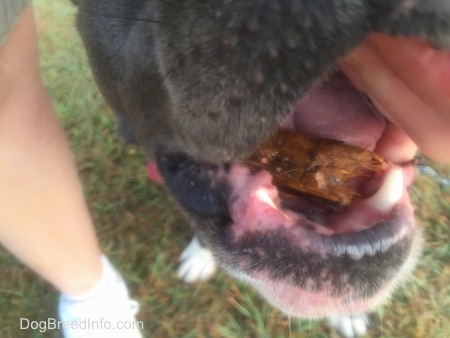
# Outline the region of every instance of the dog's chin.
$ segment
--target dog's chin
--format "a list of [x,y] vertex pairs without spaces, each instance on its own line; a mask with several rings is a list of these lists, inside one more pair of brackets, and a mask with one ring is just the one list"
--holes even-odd
[[416,227],[410,200],[404,185],[405,169],[394,168],[385,173],[383,182],[377,192],[366,198],[357,198],[347,210],[339,212],[320,209],[311,211],[309,204],[302,212],[283,206],[283,199],[279,197],[277,188],[271,184],[271,176],[264,172],[254,175],[241,172],[245,168],[234,168],[230,175],[234,188],[230,198],[231,218],[233,222],[224,228],[219,245],[211,247],[221,264],[232,275],[251,284],[273,305],[289,315],[298,317],[317,318],[332,314],[356,314],[372,308],[387,298],[391,291],[413,268],[421,244],[420,234]]
[[[331,259],[327,264],[333,264],[334,260],[344,270],[335,275],[330,274],[322,277],[321,281],[317,281],[317,274],[313,273],[308,277],[310,285],[299,285],[296,281],[274,276],[278,272],[274,270],[269,270],[250,273],[227,268],[231,275],[253,286],[266,300],[286,314],[294,317],[314,319],[326,317],[336,314],[341,315],[353,315],[362,313],[372,310],[387,300],[393,291],[408,275],[413,269],[421,241],[421,236],[415,236],[412,240],[412,248],[396,248],[397,252],[407,250],[401,254],[405,260],[399,263],[398,267],[394,264],[388,276],[382,276],[384,268],[380,268],[378,277],[369,272],[369,276],[364,276],[366,268],[364,260],[350,263],[348,267],[344,264],[340,264],[338,259]],[[359,280],[355,285],[353,273],[361,273]],[[324,271],[323,267],[324,263],[315,263],[320,271]],[[380,264],[379,258],[375,258],[373,264]],[[309,268],[314,270],[315,266],[313,263]],[[372,278],[376,278],[378,282],[374,284]],[[336,283],[341,285],[336,288]],[[319,285],[311,285],[316,282]]]
[[[420,249],[421,241],[420,233],[415,227],[413,212],[406,193],[389,211],[380,213],[376,211],[370,216],[361,216],[357,222],[368,221],[365,226],[357,227],[352,231],[339,232],[339,226],[327,228],[327,223],[343,216],[327,214],[328,220],[316,220],[321,216],[315,215],[313,220],[307,216],[284,209],[277,211],[273,204],[265,197],[259,203],[266,204],[260,218],[249,222],[233,223],[228,229],[227,240],[223,247],[215,251],[218,259],[230,274],[252,285],[273,305],[292,317],[318,318],[333,314],[357,314],[371,309],[383,302],[395,287],[411,272]],[[358,213],[356,206],[354,211],[350,212],[349,218],[356,217],[350,213]]]
[[[370,175],[359,176],[351,182],[357,194],[349,207],[339,210],[307,197],[284,198],[273,183],[271,174],[265,171],[254,172],[241,163],[215,164],[199,163],[183,155],[159,152],[158,165],[166,183],[188,214],[196,220],[201,239],[213,252],[219,264],[231,274],[251,284],[273,305],[292,316],[316,318],[335,313],[352,314],[365,311],[381,303],[414,266],[415,258],[420,250],[420,232],[416,229],[413,211],[407,190],[413,179],[414,166],[410,164],[389,162],[388,168]],[[334,139],[353,146],[376,151],[378,142],[382,142],[387,122],[367,98],[355,89],[340,71],[336,71],[325,81],[310,90],[299,102],[280,127],[297,131],[312,137]]]

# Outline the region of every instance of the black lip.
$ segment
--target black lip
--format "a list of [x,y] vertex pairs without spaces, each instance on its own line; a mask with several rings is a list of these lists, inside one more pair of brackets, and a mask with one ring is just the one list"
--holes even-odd
[[414,241],[416,237],[414,231],[390,245],[388,249],[374,252],[357,258],[348,249],[355,244],[348,244],[345,248],[345,241],[356,237],[345,235],[341,236],[342,241],[339,245],[344,252],[335,251],[327,253],[296,247],[289,235],[275,231],[264,236],[254,234],[236,243],[224,243],[218,256],[222,265],[230,271],[241,272],[257,279],[263,272],[271,279],[277,282],[284,282],[308,291],[315,292],[326,290],[334,297],[340,297],[348,295],[350,289],[354,299],[366,299],[376,295],[390,282],[396,278],[410,256]]
[[380,252],[385,252],[406,238],[412,238],[415,232],[415,222],[412,209],[407,205],[403,204],[399,204],[392,209],[390,218],[379,223],[363,231],[343,234],[336,234],[329,236],[323,235],[309,230],[305,237],[309,238],[309,243],[316,243],[311,249],[315,251],[319,250],[319,253],[325,253],[334,256],[346,255],[358,259],[366,255],[372,256]]
[[250,233],[241,237],[237,240],[233,240],[232,226],[224,231],[217,256],[221,264],[229,271],[240,272],[257,279],[263,274],[278,283],[285,283],[312,292],[329,292],[332,297],[348,297],[349,292],[352,296],[349,302],[372,298],[399,276],[400,271],[409,271],[413,264],[407,264],[413,250],[420,247],[421,236],[416,228],[413,214],[407,206],[399,205],[393,208],[392,219],[381,222],[369,229],[357,233],[339,234],[328,236],[317,233],[304,227],[296,236],[289,232],[278,229],[262,233]]
[[[164,154],[160,151],[156,156],[156,161],[161,174],[165,182],[174,196],[183,207],[198,217],[202,218],[217,217],[230,219],[228,208],[228,202],[231,191],[229,184],[226,178],[226,174],[229,168],[227,165],[221,165],[197,162],[182,154]],[[225,174],[221,177],[220,173]]]

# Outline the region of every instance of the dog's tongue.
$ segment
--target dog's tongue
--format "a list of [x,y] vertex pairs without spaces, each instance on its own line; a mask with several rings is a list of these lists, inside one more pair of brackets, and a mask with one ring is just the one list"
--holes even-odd
[[341,72],[336,72],[331,75],[329,79],[308,91],[298,103],[290,119],[293,127],[296,131],[313,137],[333,139],[368,150],[374,150],[376,143],[380,138],[385,128],[385,120],[366,96],[357,90]]
[[157,183],[163,183],[163,178],[155,162],[150,160],[148,160],[147,165],[147,174],[150,179],[154,182]]

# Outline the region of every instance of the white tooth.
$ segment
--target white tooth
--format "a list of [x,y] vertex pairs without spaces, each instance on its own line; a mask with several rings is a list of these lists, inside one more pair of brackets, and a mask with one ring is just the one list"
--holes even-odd
[[403,192],[403,174],[402,170],[398,168],[393,168],[387,175],[382,185],[378,191],[373,195],[365,200],[364,203],[369,206],[382,212],[387,212],[399,201],[402,196]]
[[266,190],[263,188],[259,188],[255,193],[257,198],[261,201],[267,204],[276,209],[277,209],[273,201]]

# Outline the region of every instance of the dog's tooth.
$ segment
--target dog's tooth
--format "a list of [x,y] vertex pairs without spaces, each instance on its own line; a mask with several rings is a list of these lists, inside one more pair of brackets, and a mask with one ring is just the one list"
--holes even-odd
[[267,204],[276,209],[277,208],[274,203],[268,192],[263,188],[259,188],[255,193],[256,197],[261,201]]
[[402,170],[398,168],[393,168],[387,175],[382,185],[378,191],[373,195],[365,200],[364,203],[369,206],[382,212],[386,212],[390,210],[401,198],[403,193],[403,174]]

